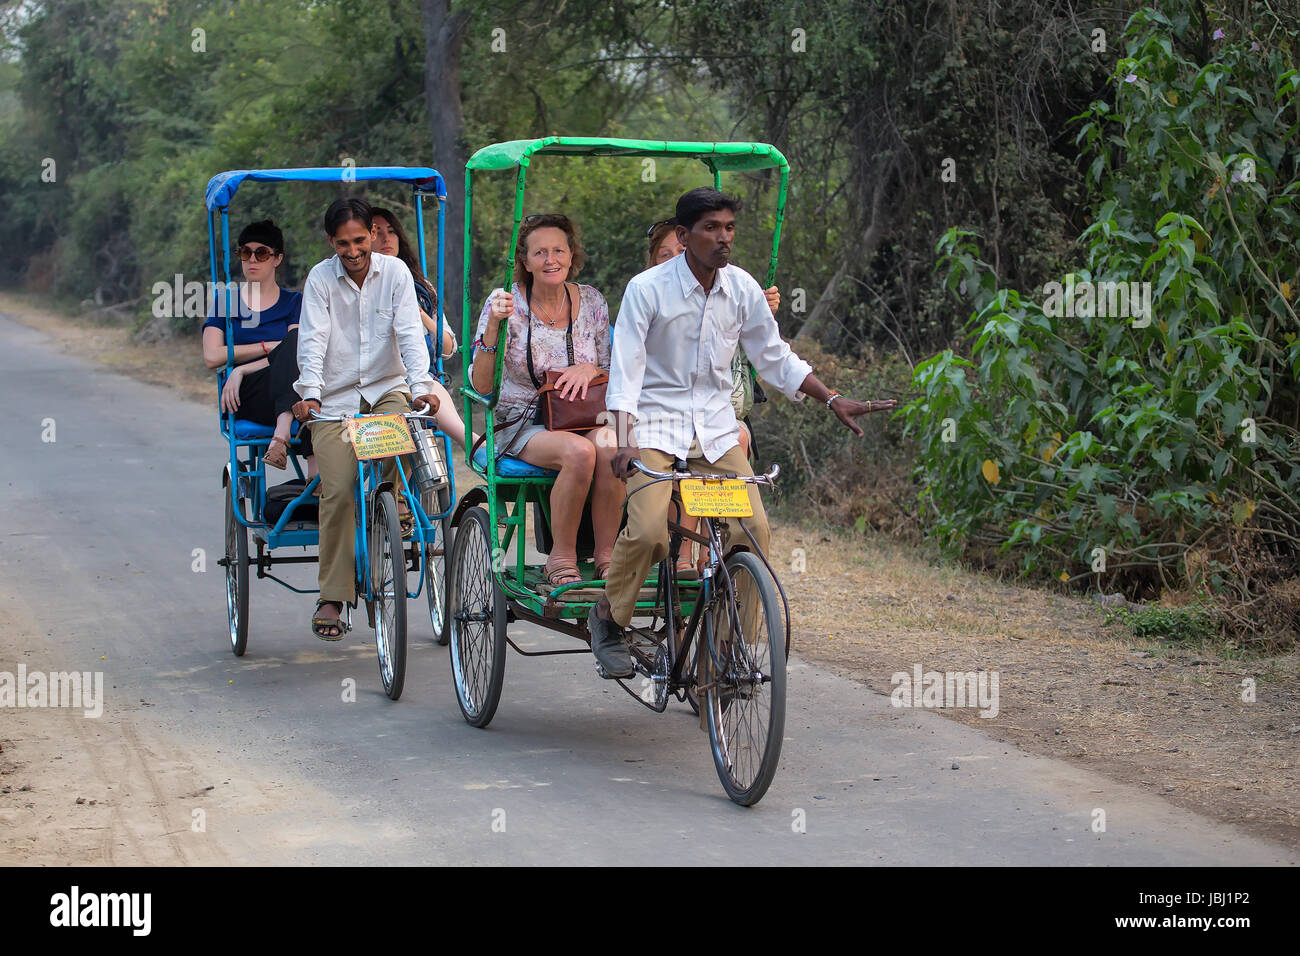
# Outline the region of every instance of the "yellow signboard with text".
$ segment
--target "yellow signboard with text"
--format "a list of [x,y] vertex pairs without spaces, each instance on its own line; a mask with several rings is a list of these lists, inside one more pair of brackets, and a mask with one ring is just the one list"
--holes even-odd
[[746,482],[733,480],[684,479],[678,484],[685,510],[690,516],[729,517],[750,517],[753,513]]
[[370,460],[414,453],[415,447],[405,418],[400,414],[348,418],[346,424],[349,440],[353,443],[357,460]]

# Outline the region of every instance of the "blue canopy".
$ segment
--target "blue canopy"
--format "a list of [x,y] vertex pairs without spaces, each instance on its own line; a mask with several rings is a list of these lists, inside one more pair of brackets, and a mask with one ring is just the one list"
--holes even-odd
[[440,173],[432,168],[419,167],[382,166],[378,167],[318,167],[260,170],[238,170],[223,172],[213,177],[207,185],[205,197],[206,206],[209,211],[227,206],[244,180],[275,182],[298,181],[333,182],[390,181],[410,183],[421,192],[435,194],[440,201],[446,199],[446,185]]

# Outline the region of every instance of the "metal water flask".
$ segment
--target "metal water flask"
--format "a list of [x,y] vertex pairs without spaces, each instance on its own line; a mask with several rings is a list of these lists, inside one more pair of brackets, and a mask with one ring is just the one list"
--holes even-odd
[[448,483],[448,474],[441,444],[432,429],[413,423],[412,432],[416,447],[414,475],[415,483],[421,492],[432,492],[446,487]]

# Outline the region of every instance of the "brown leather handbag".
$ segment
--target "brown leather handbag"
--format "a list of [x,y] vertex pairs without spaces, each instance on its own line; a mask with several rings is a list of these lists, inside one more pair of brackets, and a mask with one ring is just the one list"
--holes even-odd
[[[559,395],[555,382],[569,369],[550,369],[545,374],[545,380],[539,379],[532,361],[532,313],[529,301],[529,320],[526,356],[530,377],[538,391],[537,397],[539,422],[551,431],[589,431],[606,423],[602,415],[606,410],[606,397],[608,373],[600,371],[588,385],[586,398],[576,397],[568,401]],[[575,364],[572,326],[579,307],[571,302],[570,320],[566,329],[567,354],[570,367]]]
[[586,398],[575,396],[570,400],[564,399],[559,393],[556,382],[567,369],[552,369],[545,373],[546,382],[539,388],[539,401],[542,412],[542,423],[551,431],[588,431],[606,423],[601,417],[606,411],[607,372],[599,372],[588,385]]

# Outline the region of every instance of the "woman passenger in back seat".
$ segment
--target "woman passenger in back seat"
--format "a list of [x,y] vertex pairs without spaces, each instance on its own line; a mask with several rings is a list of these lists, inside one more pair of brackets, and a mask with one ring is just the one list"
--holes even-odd
[[[220,399],[221,409],[243,419],[275,428],[263,458],[266,463],[282,469],[288,465],[288,445],[292,421],[291,406],[300,399],[291,385],[298,378],[297,345],[301,293],[282,288],[277,283],[276,270],[284,258],[284,239],[281,230],[269,219],[248,224],[239,235],[237,247],[245,281],[240,284],[238,314],[232,318],[234,365],[223,387]],[[209,369],[222,369],[227,363],[226,320],[226,296],[217,294],[213,312],[202,329],[203,360]],[[299,434],[300,453],[306,456],[308,480],[317,473],[308,428]]]

